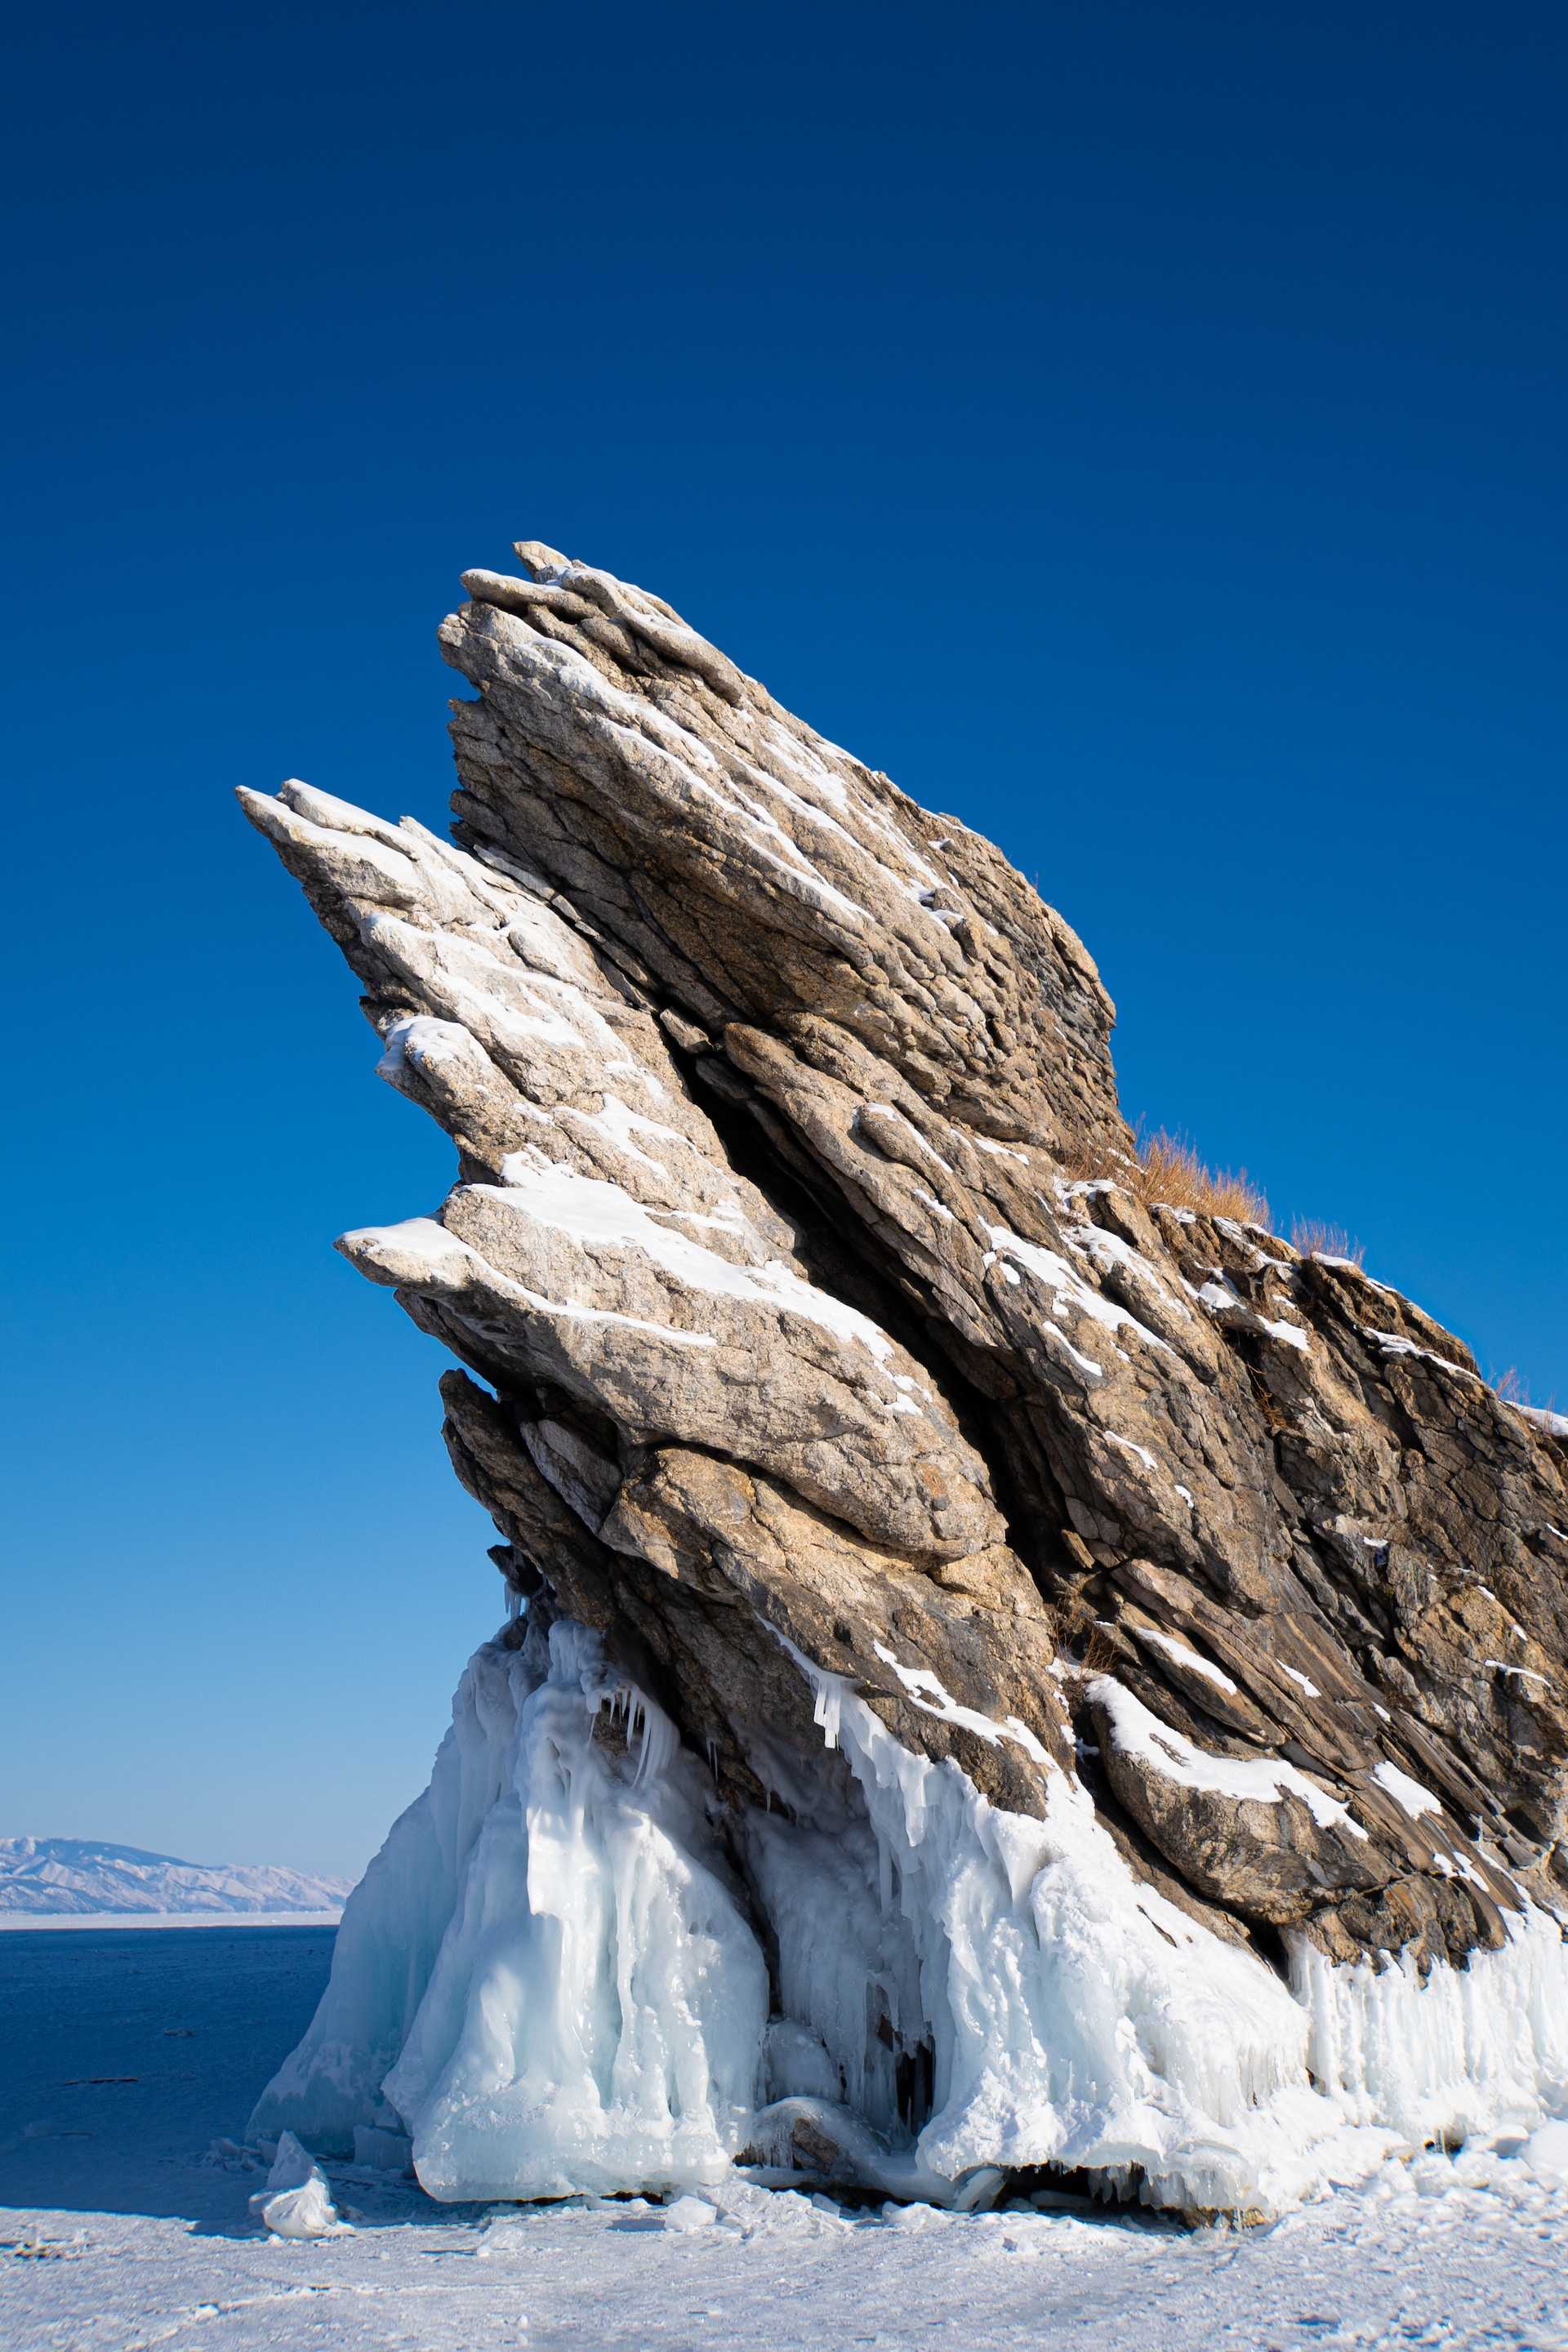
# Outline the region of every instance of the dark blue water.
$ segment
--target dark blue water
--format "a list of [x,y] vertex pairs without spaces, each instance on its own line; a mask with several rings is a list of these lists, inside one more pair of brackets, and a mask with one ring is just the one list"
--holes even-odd
[[327,1978],[335,1934],[334,1927],[249,1927],[0,1932],[0,2205],[186,2215],[200,2221],[233,2206],[234,2180],[203,2158],[215,2138],[241,2137],[257,2094],[303,2032]]

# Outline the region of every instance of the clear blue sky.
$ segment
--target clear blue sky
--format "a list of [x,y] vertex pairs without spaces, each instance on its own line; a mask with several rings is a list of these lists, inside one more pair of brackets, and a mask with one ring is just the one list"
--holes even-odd
[[1563,938],[1568,22],[1558,6],[1146,5],[341,7],[105,9],[88,1],[15,37],[0,155],[14,218],[4,243],[10,848],[5,1579],[0,1654],[0,1827],[352,1871],[422,1781],[460,1663],[499,1612],[487,1524],[452,1482],[437,1436],[437,1351],[330,1251],[339,1229],[430,1208],[447,1181],[443,1140],[378,1082],[350,975],[230,796],[293,773],[386,813],[445,821],[447,673],[432,641],[460,572],[536,535],[658,591],[812,719],[933,805],[992,833],[1087,938],[1118,1001],[1124,1103],[1264,1179],[1279,1216],[1321,1214],[1539,1398],[1568,1399]]

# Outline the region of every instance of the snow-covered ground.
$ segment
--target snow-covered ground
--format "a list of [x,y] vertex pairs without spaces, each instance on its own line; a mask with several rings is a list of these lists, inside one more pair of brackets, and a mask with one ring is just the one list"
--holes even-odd
[[746,2184],[665,2210],[634,2200],[527,2209],[434,2206],[410,2184],[338,2163],[325,2168],[349,2234],[309,2242],[271,2239],[248,2209],[267,2173],[213,2143],[237,2138],[258,2087],[302,2032],[327,1973],[331,1931],[250,1927],[173,1934],[85,1931],[7,1937],[0,1953],[0,2352],[248,2352],[248,2347],[382,2347],[399,2352],[499,2352],[511,2347],[781,2352],[783,2347],[1000,2347],[1113,2344],[1122,2352],[1195,2352],[1209,2347],[1510,2347],[1568,2352],[1568,2125],[1453,2158],[1427,2156],[1258,2231],[1188,2231],[1154,2218],[1058,2210],[952,2217],[923,2208],[852,2210]]

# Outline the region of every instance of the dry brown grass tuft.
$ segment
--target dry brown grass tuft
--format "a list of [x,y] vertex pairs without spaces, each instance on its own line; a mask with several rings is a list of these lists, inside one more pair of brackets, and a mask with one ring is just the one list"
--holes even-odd
[[1553,1391],[1542,1400],[1532,1398],[1528,1381],[1513,1366],[1500,1373],[1489,1375],[1489,1384],[1500,1400],[1533,1416],[1542,1414],[1553,1416],[1561,1412],[1557,1392]]
[[1268,1199],[1248,1179],[1246,1170],[1213,1171],[1201,1161],[1194,1147],[1184,1139],[1162,1129],[1147,1139],[1139,1131],[1137,1167],[1127,1175],[1130,1187],[1146,1204],[1161,1204],[1267,1227],[1270,1226]]
[[1297,1219],[1292,1222],[1289,1236],[1291,1244],[1302,1256],[1319,1256],[1343,1259],[1361,1266],[1364,1260],[1364,1246],[1351,1236],[1343,1227],[1325,1223],[1320,1221]]

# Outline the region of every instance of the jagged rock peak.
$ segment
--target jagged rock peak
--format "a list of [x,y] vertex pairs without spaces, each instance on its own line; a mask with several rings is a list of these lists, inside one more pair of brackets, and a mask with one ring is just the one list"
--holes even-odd
[[[1505,2078],[1525,2105],[1561,2063],[1536,1992],[1559,1967],[1567,1727],[1568,1426],[1501,1402],[1459,1343],[1384,1283],[1250,1226],[1142,1202],[1108,1049],[1113,1011],[1087,950],[991,845],[812,732],[657,597],[528,541],[521,578],[474,571],[440,643],[477,695],[454,706],[456,845],[296,784],[241,796],[357,973],[388,1078],[452,1135],[459,1179],[437,1215],[345,1235],[339,1247],[466,1367],[442,1381],[452,1462],[499,1528],[498,1562],[528,1609],[458,1697],[490,1797],[424,1868],[426,1925],[409,1926],[404,1824],[350,1913],[341,1958],[436,1937],[410,2011],[351,2031],[331,2003],[273,2091],[274,2128],[411,2127],[422,2179],[450,2196],[696,2179],[745,2148],[931,2193],[990,2168],[1077,2168],[1190,2209],[1278,2202],[1306,2186],[1343,2123],[1449,2130],[1445,2080]],[[716,1975],[681,2010],[707,2086],[660,2075],[623,2000],[626,1969],[658,1970],[658,1923],[627,1924],[628,1822],[706,1886]],[[576,1866],[616,1888],[621,1923],[595,1948],[617,2001],[542,2056],[537,2012],[564,1998],[536,1930],[582,1903],[540,1865],[565,1782],[599,1825]],[[462,1897],[503,1806],[526,1851],[514,2070],[463,2061],[479,1975]],[[1370,2078],[1365,2005],[1396,2011],[1426,2058]],[[1500,2046],[1479,2052],[1469,2019],[1487,1968]],[[353,2095],[321,2037],[360,2051]],[[829,1937],[831,1967],[798,1947],[800,1919]]]

